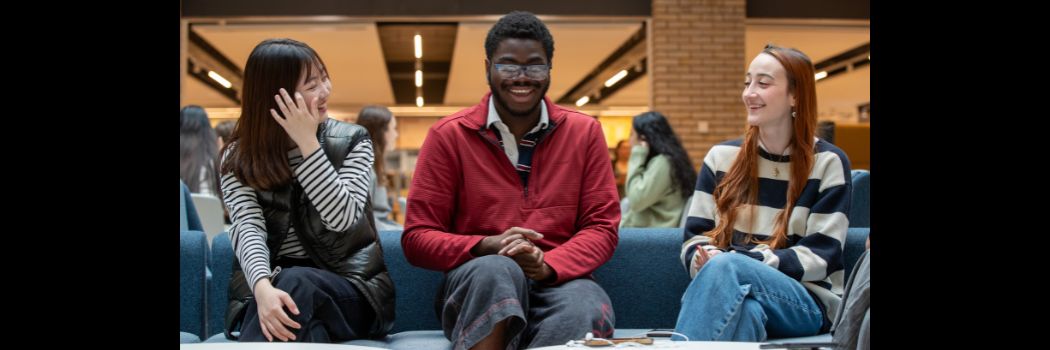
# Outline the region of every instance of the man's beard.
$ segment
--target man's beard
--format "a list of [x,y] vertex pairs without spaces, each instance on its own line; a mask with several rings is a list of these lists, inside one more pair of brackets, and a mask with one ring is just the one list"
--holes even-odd
[[[534,106],[526,111],[520,113],[511,109],[507,103],[501,97],[496,88],[490,79],[489,83],[491,94],[497,104],[507,111],[511,116],[520,118],[529,116],[540,108],[540,104],[544,102],[544,97],[550,86],[549,84],[543,87],[540,93],[540,98]],[[531,86],[536,87],[540,84],[520,84],[516,86]]]

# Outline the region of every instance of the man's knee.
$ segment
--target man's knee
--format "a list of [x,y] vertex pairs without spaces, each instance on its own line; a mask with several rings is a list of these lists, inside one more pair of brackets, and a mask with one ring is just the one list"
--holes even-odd
[[611,305],[607,304],[592,304],[588,303],[587,306],[581,305],[574,307],[564,308],[550,314],[537,325],[540,333],[547,331],[557,334],[569,331],[574,339],[581,338],[589,332],[598,337],[612,337],[614,329],[614,317]]
[[594,332],[596,336],[610,336],[614,326],[615,316],[611,303],[607,295],[594,281],[581,279],[567,283],[563,286],[571,296],[556,305],[549,317],[553,320],[549,325],[578,325],[589,328],[585,331]]
[[464,269],[462,272],[470,279],[479,283],[496,283],[510,279],[516,282],[516,284],[525,284],[525,278],[524,273],[514,260],[508,257],[499,255],[488,255],[473,259],[460,267]]

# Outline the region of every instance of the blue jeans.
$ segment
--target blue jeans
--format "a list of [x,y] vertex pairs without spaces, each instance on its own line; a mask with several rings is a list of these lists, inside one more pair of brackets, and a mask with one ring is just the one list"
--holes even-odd
[[[823,323],[823,313],[817,304],[800,283],[768,265],[742,254],[724,253],[715,256],[704,265],[690,284],[682,298],[682,305],[675,331],[684,334],[694,341],[764,341],[769,337],[779,338],[817,335]],[[685,340],[676,335],[673,340]]]

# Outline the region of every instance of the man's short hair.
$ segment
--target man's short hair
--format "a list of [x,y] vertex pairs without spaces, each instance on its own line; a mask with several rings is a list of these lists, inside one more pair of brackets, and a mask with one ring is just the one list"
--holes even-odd
[[501,18],[489,31],[485,43],[486,57],[491,60],[495,51],[503,40],[508,38],[527,39],[535,40],[541,43],[545,50],[548,63],[552,62],[554,47],[554,41],[549,31],[543,22],[530,12],[520,11],[513,11]]

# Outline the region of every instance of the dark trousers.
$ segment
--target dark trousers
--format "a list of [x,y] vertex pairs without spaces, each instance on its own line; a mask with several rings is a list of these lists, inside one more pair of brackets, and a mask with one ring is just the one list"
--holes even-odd
[[[366,337],[375,317],[375,312],[367,302],[347,279],[332,272],[314,267],[291,266],[283,268],[272,282],[275,287],[289,294],[300,311],[300,315],[293,315],[286,306],[284,310],[289,317],[301,325],[300,329],[289,328],[296,336],[296,340],[302,342],[326,343],[341,342]],[[257,303],[253,299],[247,306],[239,342],[267,342],[260,328]]]
[[602,288],[591,279],[576,279],[557,286],[546,286],[527,279],[521,269],[510,257],[490,255],[473,259],[451,271],[447,274],[436,300],[436,312],[441,321],[443,330],[455,350],[469,349],[490,334],[495,324],[508,318],[506,333],[506,349],[513,349],[561,345],[573,339],[583,339],[586,333],[591,332],[596,337],[612,337],[615,319],[609,298]]

